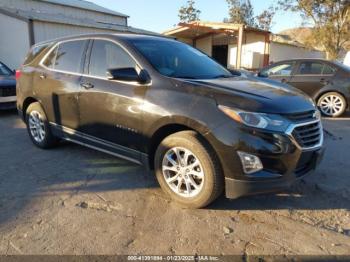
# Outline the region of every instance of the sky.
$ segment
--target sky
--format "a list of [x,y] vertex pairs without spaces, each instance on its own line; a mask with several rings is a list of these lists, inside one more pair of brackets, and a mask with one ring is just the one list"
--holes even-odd
[[[117,11],[130,16],[129,21],[130,26],[136,27],[160,33],[175,26],[179,22],[178,13],[179,8],[186,4],[187,0],[104,0],[89,0],[92,2],[115,11]],[[227,16],[228,8],[226,0],[196,0],[196,7],[202,11],[200,19],[204,21],[220,22]],[[283,30],[299,26],[302,21],[299,15],[294,13],[280,11],[274,18],[274,24],[272,28],[272,32],[277,33]],[[277,0],[251,0],[255,13],[260,14],[265,9],[274,4],[276,4]]]

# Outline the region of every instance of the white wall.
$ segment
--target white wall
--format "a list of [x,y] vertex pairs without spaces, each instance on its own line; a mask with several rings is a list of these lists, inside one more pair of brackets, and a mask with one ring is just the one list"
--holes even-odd
[[324,58],[324,53],[322,52],[311,50],[286,44],[282,44],[274,42],[271,43],[270,54],[270,63],[272,62],[276,62],[284,60],[302,58]]
[[[265,36],[261,34],[257,34],[253,32],[246,32],[244,36],[243,44],[242,49],[242,54],[241,67],[249,69],[255,69],[263,67],[264,58],[265,42]],[[229,44],[228,65],[229,68],[235,68],[237,59],[237,44]]]
[[265,42],[265,35],[253,33],[246,33],[245,36],[245,41],[242,50],[242,60],[241,65],[243,68],[254,69],[263,67],[264,58]]
[[23,62],[28,50],[30,46],[29,39],[29,33],[28,26],[27,22],[5,15],[0,13],[0,60],[10,67],[11,69],[15,69],[19,67]]
[[196,41],[196,45],[195,47],[205,53],[210,56],[212,56],[212,36],[209,36],[204,38],[198,39]]
[[93,28],[76,26],[63,24],[51,23],[44,22],[34,21],[34,33],[35,43],[36,43],[62,37],[80,34],[95,33],[116,33],[116,31],[110,30],[97,29]]

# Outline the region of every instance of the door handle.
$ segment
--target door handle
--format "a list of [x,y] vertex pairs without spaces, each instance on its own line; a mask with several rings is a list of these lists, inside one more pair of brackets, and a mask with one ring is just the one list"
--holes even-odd
[[321,79],[320,80],[321,85],[322,84],[326,84],[326,86],[329,82],[329,81],[323,78]]
[[94,88],[94,85],[90,83],[81,83],[81,85],[80,83],[81,87],[85,88],[86,90]]
[[38,77],[43,80],[46,79],[46,75],[44,74],[42,74]]

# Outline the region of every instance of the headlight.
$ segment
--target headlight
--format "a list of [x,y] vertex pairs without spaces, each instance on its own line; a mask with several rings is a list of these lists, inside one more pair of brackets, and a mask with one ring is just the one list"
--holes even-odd
[[274,131],[278,131],[282,132],[286,131],[289,125],[289,121],[278,115],[261,113],[249,112],[234,109],[224,106],[219,105],[219,109],[232,119],[247,126]]

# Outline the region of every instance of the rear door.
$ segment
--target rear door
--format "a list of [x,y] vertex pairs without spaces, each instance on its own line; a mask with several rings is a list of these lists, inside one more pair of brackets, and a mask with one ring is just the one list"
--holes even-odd
[[71,129],[77,129],[79,125],[79,119],[78,96],[80,89],[80,82],[83,69],[83,62],[85,55],[88,41],[84,40],[75,40],[57,44],[54,46],[44,59],[34,76],[34,88],[38,98],[41,102],[47,114],[49,121],[61,127],[65,127]]
[[286,61],[288,62],[281,62],[262,70],[260,73],[260,75],[267,77],[276,81],[278,81],[284,83],[289,83],[291,79],[293,70],[295,65],[295,62],[291,61]]
[[327,85],[331,83],[333,77],[336,72],[335,68],[327,63],[322,61],[300,61],[297,66],[297,68],[290,82],[291,85],[303,91],[312,97],[322,88]]
[[[79,131],[90,136],[92,140],[97,140],[112,143],[115,147],[116,151],[122,151],[127,148],[138,150],[140,145],[141,133],[141,115],[144,95],[146,90],[145,86],[136,83],[108,80],[107,73],[107,69],[128,68],[138,68],[138,65],[131,55],[122,47],[118,44],[110,40],[96,39],[91,42],[89,50],[89,58],[84,76],[81,80],[81,85],[79,98],[80,124]],[[137,154],[131,153],[130,158],[138,158]],[[120,152],[127,157],[130,152]]]

